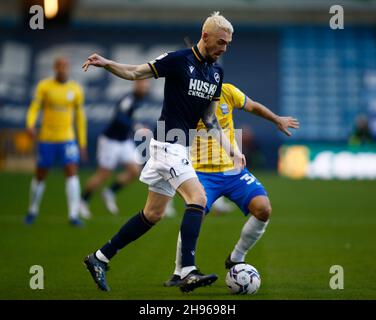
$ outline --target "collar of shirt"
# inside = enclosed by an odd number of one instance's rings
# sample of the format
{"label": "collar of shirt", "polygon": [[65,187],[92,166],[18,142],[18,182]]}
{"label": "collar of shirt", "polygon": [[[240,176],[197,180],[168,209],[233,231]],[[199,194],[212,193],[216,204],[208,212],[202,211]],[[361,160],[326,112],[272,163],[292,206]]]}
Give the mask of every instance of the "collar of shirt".
{"label": "collar of shirt", "polygon": [[192,50],[197,60],[202,63],[209,63],[206,60],[201,54],[197,46],[198,45],[196,45],[192,47]]}

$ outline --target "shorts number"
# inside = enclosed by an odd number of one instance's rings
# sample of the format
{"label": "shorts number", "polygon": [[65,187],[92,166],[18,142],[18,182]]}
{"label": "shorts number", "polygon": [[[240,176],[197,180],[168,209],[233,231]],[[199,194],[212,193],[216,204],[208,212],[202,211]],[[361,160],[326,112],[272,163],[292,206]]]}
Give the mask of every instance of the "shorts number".
{"label": "shorts number", "polygon": [[75,144],[65,145],[65,156],[70,159],[79,157],[78,156],[78,148]]}
{"label": "shorts number", "polygon": [[253,184],[251,183],[255,182],[256,178],[251,174],[249,173],[247,173],[243,175],[240,179],[241,180],[245,180],[248,185]]}

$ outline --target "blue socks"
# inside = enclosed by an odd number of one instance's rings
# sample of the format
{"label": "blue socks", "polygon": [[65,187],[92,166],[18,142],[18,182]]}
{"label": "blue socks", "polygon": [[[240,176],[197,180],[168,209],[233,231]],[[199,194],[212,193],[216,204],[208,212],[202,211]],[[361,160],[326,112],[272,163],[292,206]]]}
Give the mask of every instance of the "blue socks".
{"label": "blue socks", "polygon": [[109,260],[121,249],[127,245],[131,242],[137,239],[147,232],[154,224],[148,221],[143,212],[143,209],[141,211],[127,221],[127,222],[112,239],[103,246],[100,250],[107,259]]}
{"label": "blue socks", "polygon": [[199,234],[201,226],[202,221],[204,216],[204,207],[194,204],[187,204],[180,230],[181,234],[181,252],[182,256],[181,265],[183,268],[189,266],[195,266],[195,252],[197,241]]}

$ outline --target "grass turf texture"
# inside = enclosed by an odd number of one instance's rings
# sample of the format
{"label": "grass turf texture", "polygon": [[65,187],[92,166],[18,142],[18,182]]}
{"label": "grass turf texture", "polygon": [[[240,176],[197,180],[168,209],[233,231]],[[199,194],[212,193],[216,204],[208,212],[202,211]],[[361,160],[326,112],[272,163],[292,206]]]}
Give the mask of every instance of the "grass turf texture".
{"label": "grass turf texture", "polygon": [[[292,181],[267,173],[255,173],[268,190],[273,206],[272,220],[264,236],[247,257],[247,261],[259,270],[262,280],[261,288],[256,296],[234,296],[229,294],[224,283],[225,276],[224,261],[236,242],[245,219],[238,209],[232,213],[219,216],[208,216],[203,223],[196,256],[198,265],[205,273],[216,272],[220,278],[212,287],[200,288],[188,295],[182,293],[176,288],[166,288],[161,285],[173,272],[176,239],[182,215],[183,203],[175,198],[175,202],[180,212],[177,217],[164,219],[146,235],[120,252],[112,261],[108,281],[112,291],[105,293],[98,291],[82,263],[84,257],[107,241],[127,219],[141,208],[146,198],[147,186],[137,182],[121,192],[118,197],[121,214],[115,217],[107,213],[98,192],[92,199],[91,206],[94,217],[82,230],[68,226],[63,173],[53,170],[47,180],[47,188],[42,202],[40,217],[32,227],[23,225],[23,217],[26,212],[31,174],[0,173],[1,208],[0,213],[2,260],[0,267],[1,280],[0,299],[243,299],[376,299],[376,206],[375,201],[376,183],[371,181]],[[45,276],[45,290],[30,290],[29,283],[31,276],[29,270],[32,265],[43,265]],[[330,275],[329,270],[332,265],[341,265],[344,269],[344,290],[332,290],[329,286]],[[83,184],[91,171],[81,171],[80,176]]]}

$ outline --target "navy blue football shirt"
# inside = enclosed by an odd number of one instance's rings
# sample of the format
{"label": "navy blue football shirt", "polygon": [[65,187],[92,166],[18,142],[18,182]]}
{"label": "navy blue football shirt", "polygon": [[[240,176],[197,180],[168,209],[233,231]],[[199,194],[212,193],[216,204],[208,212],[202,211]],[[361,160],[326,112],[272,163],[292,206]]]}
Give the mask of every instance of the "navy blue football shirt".
{"label": "navy blue football shirt", "polygon": [[[144,109],[156,108],[157,106],[160,111],[160,107],[157,103],[151,96],[147,95],[139,97],[133,93],[128,93],[121,98],[117,104],[115,110],[113,117],[106,129],[104,130],[103,134],[110,139],[121,141],[125,140],[132,137],[134,121],[141,123],[143,119],[140,117],[139,113],[146,113]],[[146,114],[150,115],[150,112]]]}
{"label": "navy blue football shirt", "polygon": [[[185,143],[186,147],[193,141],[189,141],[189,129],[196,129],[198,122],[203,116],[212,101],[220,99],[221,90],[223,78],[223,69],[216,63],[209,63],[200,53],[196,45],[190,49],[186,49],[168,53],[165,54],[148,63],[153,73],[155,78],[165,77],[164,98],[162,112],[159,121],[165,121],[165,133],[172,129],[181,129],[184,133],[186,138]],[[162,139],[157,133],[157,129],[154,129],[154,137],[156,140],[170,142],[170,143],[181,142],[176,139],[170,140],[165,135]]]}

